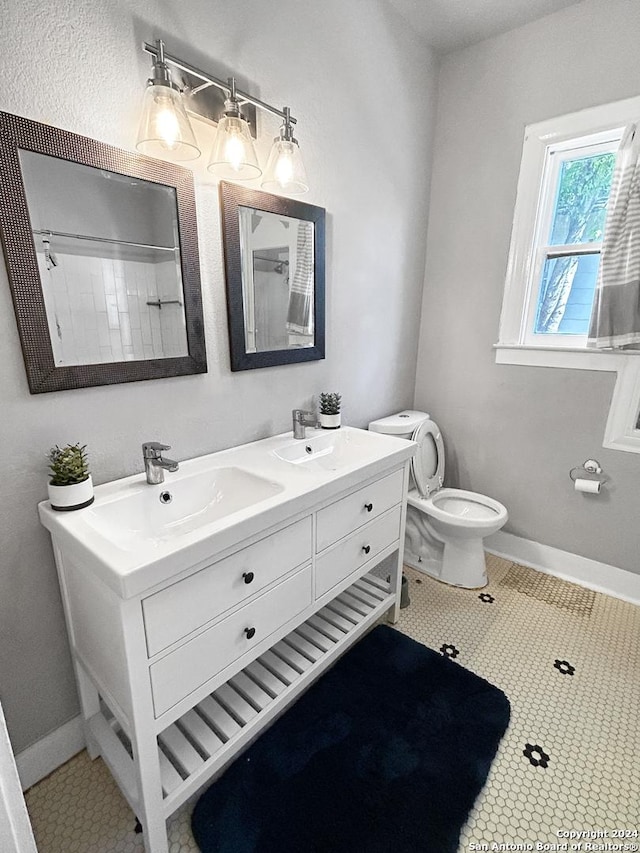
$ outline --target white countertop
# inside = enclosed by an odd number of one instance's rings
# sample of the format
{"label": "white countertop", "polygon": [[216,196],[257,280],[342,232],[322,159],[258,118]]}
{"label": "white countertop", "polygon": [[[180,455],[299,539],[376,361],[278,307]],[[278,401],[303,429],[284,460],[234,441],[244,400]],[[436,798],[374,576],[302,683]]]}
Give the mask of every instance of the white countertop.
{"label": "white countertop", "polygon": [[[40,521],[50,531],[62,553],[93,573],[123,599],[143,594],[219,554],[272,527],[293,519],[322,502],[403,463],[415,453],[416,444],[408,440],[343,426],[340,431],[341,451],[334,467],[329,456],[320,463],[294,464],[277,457],[274,452],[293,442],[291,432],[181,462],[178,472],[165,472],[165,482],[158,485],[147,484],[144,472],[96,487],[94,504],[84,509],[70,512],[53,511],[48,501],[39,504]],[[203,491],[219,469],[239,471],[251,485],[251,476],[260,478],[268,495],[257,502],[213,520],[209,510],[214,501]],[[198,503],[188,517],[188,525],[181,517],[171,529],[165,525],[160,493],[175,490],[176,496],[170,512],[181,513],[180,501],[189,502],[189,488],[204,496],[205,503]],[[121,507],[135,507],[135,512],[117,528],[112,525]],[[307,430],[307,440],[320,435],[322,430]]]}

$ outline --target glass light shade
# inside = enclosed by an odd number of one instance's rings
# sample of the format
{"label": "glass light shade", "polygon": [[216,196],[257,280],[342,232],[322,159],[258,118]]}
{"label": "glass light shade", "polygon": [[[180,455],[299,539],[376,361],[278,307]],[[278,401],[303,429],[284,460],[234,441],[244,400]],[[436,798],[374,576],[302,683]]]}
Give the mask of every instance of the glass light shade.
{"label": "glass light shade", "polygon": [[218,124],[215,142],[207,168],[221,178],[235,180],[249,180],[259,177],[262,173],[257,158],[247,122],[240,117],[224,115],[220,120]]}
{"label": "glass light shade", "polygon": [[136,146],[140,152],[149,156],[181,161],[196,159],[201,153],[198,147],[179,92],[170,86],[162,85],[149,85],[144,93],[143,111]]}
{"label": "glass light shade", "polygon": [[281,192],[286,192],[290,194],[299,194],[308,191],[309,187],[305,169],[299,147],[297,142],[284,139],[279,137],[274,140],[261,186],[268,191]]}

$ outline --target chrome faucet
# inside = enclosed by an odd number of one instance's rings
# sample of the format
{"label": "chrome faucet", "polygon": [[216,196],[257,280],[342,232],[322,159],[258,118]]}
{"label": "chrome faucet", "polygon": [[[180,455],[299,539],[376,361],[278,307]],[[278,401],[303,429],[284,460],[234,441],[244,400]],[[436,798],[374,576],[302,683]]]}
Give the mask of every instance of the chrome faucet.
{"label": "chrome faucet", "polygon": [[303,410],[295,409],[292,411],[293,427],[293,435],[294,439],[305,439],[306,435],[306,427],[317,427],[317,418],[315,412]]}
{"label": "chrome faucet", "polygon": [[159,484],[164,482],[164,469],[173,472],[178,470],[179,464],[173,460],[162,458],[162,451],[170,449],[170,446],[153,441],[142,443],[142,449],[147,483],[152,484]]}

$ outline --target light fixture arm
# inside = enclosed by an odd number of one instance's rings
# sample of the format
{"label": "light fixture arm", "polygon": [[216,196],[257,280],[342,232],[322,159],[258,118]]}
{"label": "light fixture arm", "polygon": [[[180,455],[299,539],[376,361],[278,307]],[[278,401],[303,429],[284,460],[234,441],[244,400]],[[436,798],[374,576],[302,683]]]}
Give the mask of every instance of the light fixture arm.
{"label": "light fixture arm", "polygon": [[[225,82],[172,55],[165,52],[163,43],[159,41],[154,45],[143,43],[143,50],[164,64],[172,66],[202,80],[205,86],[212,85],[223,91],[228,99],[234,94],[238,101],[249,103],[284,120],[285,124],[292,125],[297,123],[296,119],[290,115],[289,108],[279,109],[240,90],[235,88],[235,81],[231,78]],[[205,88],[201,86],[198,90]]]}

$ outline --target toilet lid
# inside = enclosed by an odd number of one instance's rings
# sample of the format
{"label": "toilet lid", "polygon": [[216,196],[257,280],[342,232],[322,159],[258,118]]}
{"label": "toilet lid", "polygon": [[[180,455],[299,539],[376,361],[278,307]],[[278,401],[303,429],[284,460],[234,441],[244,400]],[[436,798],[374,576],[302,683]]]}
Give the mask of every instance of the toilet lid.
{"label": "toilet lid", "polygon": [[435,422],[429,419],[423,422],[413,433],[412,438],[418,445],[418,449],[412,460],[412,470],[415,483],[419,493],[423,497],[427,497],[442,487],[444,479],[445,457],[443,440],[439,428]]}

